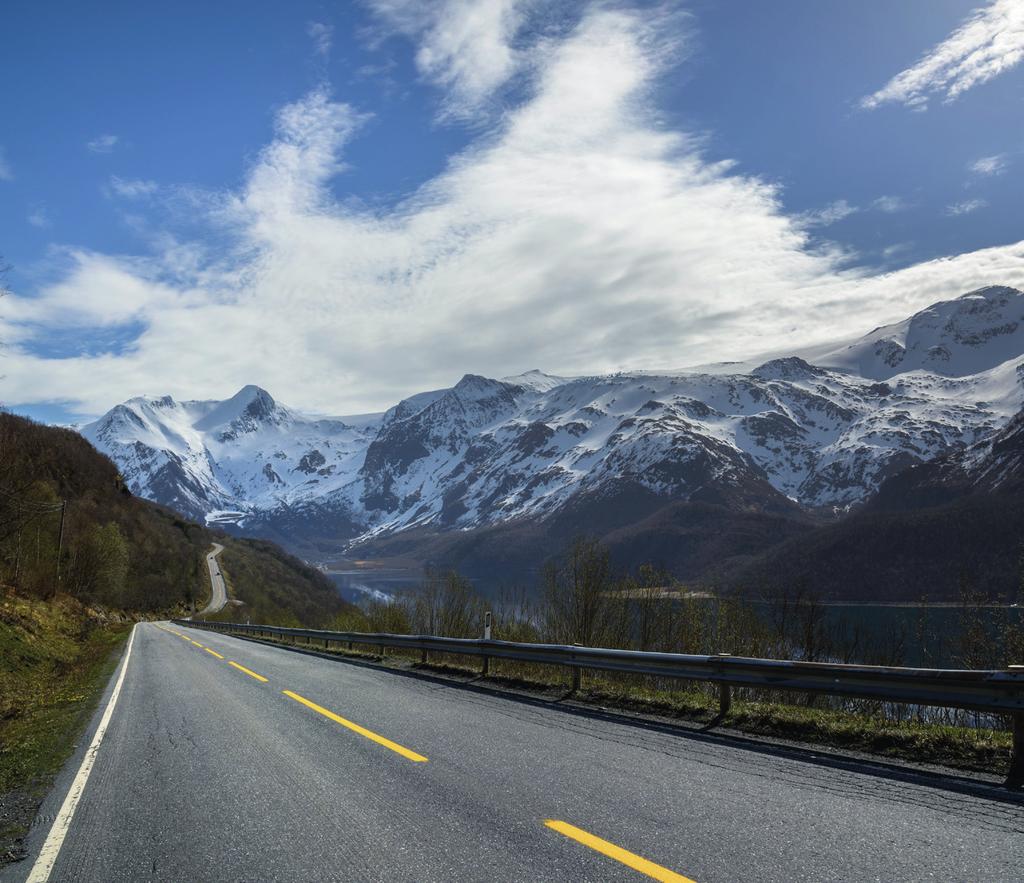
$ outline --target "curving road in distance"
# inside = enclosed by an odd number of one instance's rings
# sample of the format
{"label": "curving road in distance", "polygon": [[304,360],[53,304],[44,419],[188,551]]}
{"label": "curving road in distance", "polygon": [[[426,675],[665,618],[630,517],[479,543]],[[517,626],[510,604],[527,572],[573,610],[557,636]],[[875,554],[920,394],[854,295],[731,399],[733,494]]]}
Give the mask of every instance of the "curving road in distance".
{"label": "curving road in distance", "polygon": [[226,589],[222,573],[216,559],[224,548],[221,544],[214,543],[211,551],[207,554],[206,558],[211,584],[211,596],[210,601],[204,609],[199,611],[199,615],[212,614],[220,611],[227,603]]}

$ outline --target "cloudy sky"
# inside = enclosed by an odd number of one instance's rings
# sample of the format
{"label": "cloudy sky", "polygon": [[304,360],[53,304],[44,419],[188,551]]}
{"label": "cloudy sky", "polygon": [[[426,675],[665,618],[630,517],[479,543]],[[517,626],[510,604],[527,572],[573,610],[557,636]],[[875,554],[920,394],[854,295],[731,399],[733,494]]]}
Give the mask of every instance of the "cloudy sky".
{"label": "cloudy sky", "polygon": [[564,374],[681,367],[847,337],[986,283],[1024,284],[1024,4],[1018,0],[941,0],[610,2],[522,0],[396,0],[129,4],[13,1],[5,5],[0,134],[0,252],[11,266],[0,310],[0,404],[47,420],[70,420],[99,413],[133,394],[220,399],[253,382],[294,407],[333,414],[378,410],[413,392],[452,384],[468,371],[497,377],[533,368]]}

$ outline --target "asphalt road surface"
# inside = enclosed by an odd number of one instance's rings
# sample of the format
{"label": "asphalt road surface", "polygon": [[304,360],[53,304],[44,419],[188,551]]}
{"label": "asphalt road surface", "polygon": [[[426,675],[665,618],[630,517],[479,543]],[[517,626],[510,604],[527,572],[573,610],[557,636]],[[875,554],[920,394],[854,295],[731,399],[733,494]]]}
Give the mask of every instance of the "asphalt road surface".
{"label": "asphalt road surface", "polygon": [[[79,753],[58,780],[27,843],[30,858],[0,874],[4,880],[117,881],[330,881],[636,881],[647,879],[725,883],[740,881],[1019,881],[1024,879],[1024,804],[1009,795],[965,793],[950,779],[904,781],[881,766],[836,763],[823,757],[653,724],[350,662],[339,662],[176,625],[141,624]],[[83,750],[105,717],[108,726],[99,748]],[[45,841],[53,865],[36,859]],[[83,786],[82,760],[95,762]],[[64,810],[81,794],[69,820]]]}
{"label": "asphalt road surface", "polygon": [[207,614],[219,612],[227,603],[226,587],[216,559],[223,550],[223,545],[214,543],[211,552],[207,554],[206,559],[210,577],[211,587],[211,595],[210,602],[199,614]]}

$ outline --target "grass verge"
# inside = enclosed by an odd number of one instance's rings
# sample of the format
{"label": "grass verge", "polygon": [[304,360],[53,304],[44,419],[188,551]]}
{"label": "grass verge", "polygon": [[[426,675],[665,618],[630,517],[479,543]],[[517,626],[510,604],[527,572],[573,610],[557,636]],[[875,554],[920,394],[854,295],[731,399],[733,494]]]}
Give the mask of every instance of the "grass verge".
{"label": "grass verge", "polygon": [[0,593],[0,866],[24,858],[23,839],[57,772],[74,748],[75,742],[85,727],[119,658],[118,650],[132,626],[66,598],[48,602]]}
{"label": "grass verge", "polygon": [[[711,689],[680,683],[678,689],[655,689],[640,678],[609,678],[598,672],[583,672],[583,688],[571,697],[575,703],[700,724],[709,724],[749,734],[864,753],[887,759],[934,765],[995,776],[1005,776],[1012,750],[1012,737],[1009,731],[906,720],[897,722],[879,713],[856,712],[778,702],[744,700],[741,690],[727,715],[719,720],[717,700]],[[386,655],[332,647],[330,653],[402,668],[409,668],[517,690],[565,693],[569,688],[569,676],[560,667],[528,665],[492,660],[490,676],[478,680],[480,665],[455,658],[423,664],[415,657],[391,651]],[[309,648],[323,653],[322,646]]]}

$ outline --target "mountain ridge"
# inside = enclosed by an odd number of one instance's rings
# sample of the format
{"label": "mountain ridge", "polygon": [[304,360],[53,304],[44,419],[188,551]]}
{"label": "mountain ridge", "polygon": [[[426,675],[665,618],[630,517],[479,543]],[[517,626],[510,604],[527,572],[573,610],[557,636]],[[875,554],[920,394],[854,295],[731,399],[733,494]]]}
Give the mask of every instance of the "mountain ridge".
{"label": "mountain ridge", "polygon": [[[607,522],[609,531],[629,534],[640,523],[663,517],[673,536],[688,505],[716,507],[735,516],[791,519],[794,525],[836,518],[865,504],[886,482],[914,466],[987,439],[1008,424],[1024,403],[1024,292],[990,285],[929,307],[901,322],[879,328],[813,363],[797,355],[770,359],[745,373],[633,372],[567,378],[531,371],[498,380],[468,373],[453,387],[411,395],[386,411],[353,419],[308,416],[282,405],[260,387],[247,386],[225,402],[176,402],[169,397],[130,399],[80,431],[118,464],[132,490],[207,521],[271,536],[314,558],[354,549],[370,554],[392,545],[398,535],[430,537],[424,548],[453,545],[435,533],[515,530],[528,521],[579,526]],[[633,522],[601,514],[611,506],[632,512]]]}

